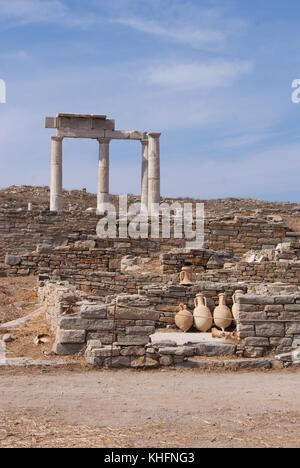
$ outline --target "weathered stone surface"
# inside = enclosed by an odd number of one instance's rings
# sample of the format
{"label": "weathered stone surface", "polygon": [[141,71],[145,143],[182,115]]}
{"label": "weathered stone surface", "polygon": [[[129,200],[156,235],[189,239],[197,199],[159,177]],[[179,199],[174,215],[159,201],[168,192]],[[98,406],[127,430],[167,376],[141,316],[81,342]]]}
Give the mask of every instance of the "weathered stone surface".
{"label": "weathered stone surface", "polygon": [[131,367],[136,368],[141,368],[145,367],[145,356],[143,356],[132,360],[131,363]]}
{"label": "weathered stone surface", "polygon": [[283,296],[278,296],[274,298],[274,299],[275,304],[281,304],[285,305],[286,304],[290,304],[294,303],[295,299],[295,297],[293,296],[287,296],[281,295]]}
{"label": "weathered stone surface", "polygon": [[264,348],[260,347],[246,347],[244,353],[244,357],[249,358],[258,358],[263,357],[264,353]]}
{"label": "weathered stone surface", "polygon": [[116,344],[122,346],[137,346],[146,345],[150,340],[149,336],[129,335],[125,336],[121,336],[123,337],[118,336],[118,340]]}
{"label": "weathered stone surface", "polygon": [[270,296],[256,295],[245,295],[243,296],[239,296],[239,303],[242,304],[246,304],[263,305],[267,305],[274,304],[275,300],[274,301],[274,297]]}
{"label": "weathered stone surface", "polygon": [[92,357],[99,357],[103,358],[112,356],[115,357],[120,355],[120,349],[118,348],[107,347],[104,347],[100,348],[93,348],[90,353]]}
{"label": "weathered stone surface", "polygon": [[69,344],[55,343],[53,347],[53,352],[58,355],[73,355],[77,354],[83,350],[85,345],[83,344]]}
{"label": "weathered stone surface", "polygon": [[160,317],[160,312],[155,311],[148,308],[147,309],[133,308],[125,308],[117,307],[116,313],[115,315],[116,319],[139,320],[143,320],[141,319],[147,320],[158,321]]}
{"label": "weathered stone surface", "polygon": [[123,356],[135,356],[137,357],[144,356],[146,352],[144,347],[134,346],[129,346],[127,347],[122,349],[120,354]]}
{"label": "weathered stone surface", "polygon": [[245,345],[248,347],[266,347],[270,346],[270,343],[268,338],[260,337],[249,337],[245,339]]}
{"label": "weathered stone surface", "polygon": [[270,345],[274,347],[280,347],[278,346],[285,347],[291,347],[293,339],[290,337],[291,338],[284,337],[286,338],[275,337],[271,337],[270,339],[269,337]]}
{"label": "weathered stone surface", "polygon": [[84,330],[59,330],[57,334],[56,340],[62,344],[69,344],[76,343],[80,344],[85,343],[86,337],[86,331]]}
{"label": "weathered stone surface", "polygon": [[145,367],[148,368],[158,368],[159,366],[159,362],[155,359],[152,357],[146,356],[145,361]]}
{"label": "weathered stone surface", "polygon": [[269,322],[271,323],[266,323],[256,324],[255,327],[256,331],[256,335],[260,337],[284,337],[285,333],[285,327],[283,323]]}
{"label": "weathered stone surface", "polygon": [[278,311],[278,313],[282,311],[284,306],[282,305],[269,305],[264,308],[265,313],[266,312],[272,312],[277,313]]}
{"label": "weathered stone surface", "polygon": [[149,335],[154,333],[155,331],[155,327],[151,326],[150,327],[142,326],[133,326],[129,327],[126,327],[126,334],[131,335],[144,335],[144,336],[148,334]]}
{"label": "weathered stone surface", "polygon": [[300,334],[300,321],[299,323],[295,323],[287,324],[286,329],[286,334],[287,336],[291,335],[295,335]]}
{"label": "weathered stone surface", "polygon": [[196,355],[201,356],[225,356],[234,355],[236,350],[236,346],[231,344],[223,344],[223,342],[220,346],[220,344],[212,345],[214,344],[202,344],[195,346],[196,351]]}
{"label": "weathered stone surface", "polygon": [[247,337],[250,337],[255,336],[255,332],[254,325],[252,324],[244,324],[238,323],[237,327],[238,331],[238,334],[241,339],[243,339]]}
{"label": "weathered stone surface", "polygon": [[78,329],[82,330],[83,329],[89,331],[109,331],[113,329],[114,322],[111,320],[100,320],[84,319],[76,317],[62,317],[59,322],[59,328],[67,330]]}
{"label": "weathered stone surface", "polygon": [[81,307],[80,314],[82,319],[103,319],[107,318],[107,308],[104,304],[103,306],[99,305],[90,305],[86,304]]}
{"label": "weathered stone surface", "polygon": [[165,341],[160,341],[155,343],[155,346],[159,348],[162,348],[167,347],[165,348],[176,347],[177,345],[178,344],[174,341],[170,340],[163,340]]}
{"label": "weathered stone surface", "polygon": [[164,355],[166,356],[161,356],[160,359],[160,365],[164,367],[172,366],[173,364],[173,359],[171,355]]}
{"label": "weathered stone surface", "polygon": [[130,367],[131,365],[131,359],[130,357],[122,356],[116,356],[118,357],[114,357],[111,359],[109,358],[105,359],[104,363],[105,367],[119,368],[126,367]]}
{"label": "weathered stone surface", "polygon": [[5,259],[5,264],[9,266],[16,266],[20,265],[22,260],[21,257],[17,256],[13,256],[13,255],[6,254]]}
{"label": "weathered stone surface", "polygon": [[5,343],[10,343],[16,340],[17,338],[14,336],[8,333],[3,335],[2,340]]}

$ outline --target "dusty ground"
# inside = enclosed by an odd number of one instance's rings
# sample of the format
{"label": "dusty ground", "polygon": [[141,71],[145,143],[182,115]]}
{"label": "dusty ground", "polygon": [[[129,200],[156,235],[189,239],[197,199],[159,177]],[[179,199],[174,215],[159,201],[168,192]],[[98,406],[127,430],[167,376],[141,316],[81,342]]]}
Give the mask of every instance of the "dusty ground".
{"label": "dusty ground", "polygon": [[194,447],[300,447],[300,371],[207,374],[193,371],[165,371],[147,372],[125,371],[73,371],[59,370],[48,371],[0,370],[0,447]]}
{"label": "dusty ground", "polygon": [[37,297],[37,277],[21,277],[19,278],[0,278],[0,324],[3,323],[14,320],[29,314],[36,309],[38,300]]}

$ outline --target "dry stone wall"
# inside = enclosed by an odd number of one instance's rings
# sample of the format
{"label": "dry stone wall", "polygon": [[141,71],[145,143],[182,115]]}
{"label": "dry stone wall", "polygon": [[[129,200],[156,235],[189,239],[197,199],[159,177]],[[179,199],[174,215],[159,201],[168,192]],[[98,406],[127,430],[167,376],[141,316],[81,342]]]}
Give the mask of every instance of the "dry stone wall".
{"label": "dry stone wall", "polygon": [[257,295],[247,295],[238,297],[239,309],[238,315],[239,315],[237,327],[239,337],[244,341],[244,357],[260,357],[271,352],[280,353],[290,352],[296,346],[300,338],[300,293],[296,294],[271,296]]}

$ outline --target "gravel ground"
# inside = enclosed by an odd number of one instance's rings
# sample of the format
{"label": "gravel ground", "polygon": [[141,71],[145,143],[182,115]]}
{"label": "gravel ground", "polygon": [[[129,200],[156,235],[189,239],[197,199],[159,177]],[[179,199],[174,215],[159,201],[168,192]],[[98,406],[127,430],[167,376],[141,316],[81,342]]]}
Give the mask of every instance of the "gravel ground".
{"label": "gravel ground", "polygon": [[219,373],[205,373],[187,370],[139,372],[135,371],[53,370],[49,371],[24,369],[16,370],[0,370],[0,447],[7,447],[300,447],[300,371]]}

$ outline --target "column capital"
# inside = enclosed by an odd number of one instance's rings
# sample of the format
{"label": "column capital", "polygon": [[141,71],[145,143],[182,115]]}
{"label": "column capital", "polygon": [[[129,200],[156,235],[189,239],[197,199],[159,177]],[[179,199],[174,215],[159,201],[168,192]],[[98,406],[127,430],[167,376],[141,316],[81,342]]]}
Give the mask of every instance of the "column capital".
{"label": "column capital", "polygon": [[64,138],[59,136],[51,136],[51,140],[58,142],[62,142]]}
{"label": "column capital", "polygon": [[152,137],[153,138],[158,139],[160,138],[161,134],[160,132],[148,132],[148,136]]}
{"label": "column capital", "polygon": [[111,138],[105,137],[101,138],[98,138],[98,142],[101,144],[109,144],[111,140]]}

